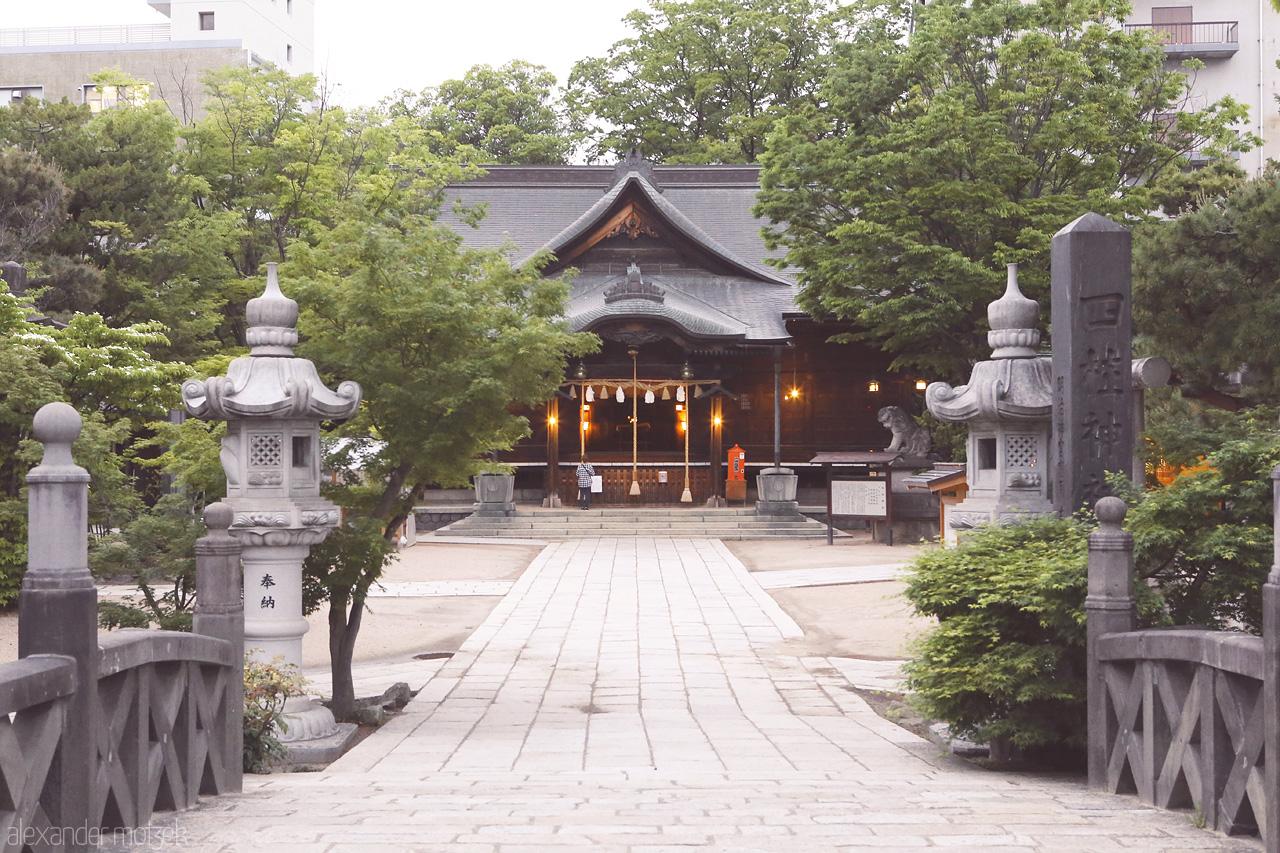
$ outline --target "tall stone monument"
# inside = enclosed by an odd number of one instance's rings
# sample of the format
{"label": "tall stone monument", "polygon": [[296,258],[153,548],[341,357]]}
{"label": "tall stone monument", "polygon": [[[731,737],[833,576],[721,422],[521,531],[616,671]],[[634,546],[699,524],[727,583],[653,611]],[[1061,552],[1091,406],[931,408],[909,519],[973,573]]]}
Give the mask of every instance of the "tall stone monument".
{"label": "tall stone monument", "polygon": [[320,497],[319,422],[350,417],[358,407],[362,391],[355,382],[342,382],[334,393],[323,385],[312,362],[296,356],[298,304],[280,292],[275,263],[268,263],[266,291],[247,305],[249,356],[232,360],[226,376],[184,382],[181,393],[188,412],[199,419],[228,421],[220,455],[227,481],[227,502],[234,512],[229,531],[243,546],[245,649],[259,649],[266,661],[278,654],[295,666],[301,662],[301,640],[308,627],[302,613],[302,565],[311,545],[320,542],[339,521],[338,507]]}
{"label": "tall stone monument", "polygon": [[1015,521],[1020,517],[1053,513],[1048,467],[1052,405],[1051,364],[1035,351],[1041,337],[1036,327],[1039,310],[1038,303],[1022,295],[1018,287],[1016,265],[1009,264],[1006,293],[988,307],[988,341],[993,349],[992,358],[974,365],[969,383],[955,388],[940,381],[927,386],[925,398],[929,411],[940,420],[969,423],[967,478],[969,488],[966,498],[951,510],[949,525],[956,530],[970,529],[985,523]]}
{"label": "tall stone monument", "polygon": [[1095,213],[1088,213],[1067,225],[1054,236],[1051,249],[1052,327],[1054,394],[1054,503],[1059,513],[1066,516],[1093,505],[1106,494],[1105,474],[1114,472],[1132,476],[1134,437],[1131,353],[1131,236],[1129,230]]}

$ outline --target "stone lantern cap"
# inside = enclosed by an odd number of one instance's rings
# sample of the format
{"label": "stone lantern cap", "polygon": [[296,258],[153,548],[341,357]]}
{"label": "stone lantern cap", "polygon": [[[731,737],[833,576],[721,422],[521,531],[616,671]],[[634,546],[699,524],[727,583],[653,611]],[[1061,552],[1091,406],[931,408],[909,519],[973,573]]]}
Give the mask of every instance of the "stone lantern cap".
{"label": "stone lantern cap", "polygon": [[993,348],[992,359],[975,364],[969,383],[955,388],[943,382],[932,383],[926,390],[925,401],[930,412],[940,420],[954,422],[987,421],[1037,421],[1049,419],[1052,411],[1052,366],[1049,360],[1038,356],[1035,349],[1041,338],[1036,326],[1039,310],[1038,303],[1022,295],[1018,286],[1016,264],[1009,264],[1006,293],[988,306],[988,316],[991,326],[987,341]]}
{"label": "stone lantern cap", "polygon": [[225,377],[211,377],[205,380],[191,379],[182,384],[182,396],[187,411],[195,417],[211,420],[230,420],[248,418],[301,418],[321,420],[345,419],[356,413],[361,397],[360,385],[345,380],[333,392],[324,385],[311,361],[294,355],[293,346],[297,341],[298,303],[282,294],[278,283],[276,263],[267,263],[267,286],[262,296],[249,301],[246,313],[250,324],[245,337],[252,348],[250,355],[232,360]]}

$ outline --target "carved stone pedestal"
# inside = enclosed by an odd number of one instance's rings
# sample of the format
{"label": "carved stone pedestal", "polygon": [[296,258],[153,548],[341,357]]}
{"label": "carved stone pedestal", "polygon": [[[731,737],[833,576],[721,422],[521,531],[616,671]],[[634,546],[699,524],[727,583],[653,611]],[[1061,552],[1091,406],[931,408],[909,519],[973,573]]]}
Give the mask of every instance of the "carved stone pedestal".
{"label": "carved stone pedestal", "polygon": [[797,515],[799,511],[796,498],[798,477],[791,468],[766,468],[757,477],[757,485],[758,495],[756,505],[756,514],[767,515]]}
{"label": "carved stone pedestal", "polygon": [[476,515],[487,517],[507,517],[516,514],[513,500],[514,492],[514,475],[486,473],[475,476],[474,480],[477,502]]}

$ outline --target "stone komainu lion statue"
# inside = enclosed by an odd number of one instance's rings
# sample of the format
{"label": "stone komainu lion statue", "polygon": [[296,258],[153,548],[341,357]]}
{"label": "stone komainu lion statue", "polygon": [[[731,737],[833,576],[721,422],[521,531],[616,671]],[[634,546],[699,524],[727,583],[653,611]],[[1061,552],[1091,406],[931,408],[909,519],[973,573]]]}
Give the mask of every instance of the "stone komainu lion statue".
{"label": "stone komainu lion statue", "polygon": [[909,456],[927,456],[932,446],[931,435],[926,428],[917,424],[900,406],[885,406],[878,411],[878,421],[893,433],[893,438],[886,451],[900,451]]}

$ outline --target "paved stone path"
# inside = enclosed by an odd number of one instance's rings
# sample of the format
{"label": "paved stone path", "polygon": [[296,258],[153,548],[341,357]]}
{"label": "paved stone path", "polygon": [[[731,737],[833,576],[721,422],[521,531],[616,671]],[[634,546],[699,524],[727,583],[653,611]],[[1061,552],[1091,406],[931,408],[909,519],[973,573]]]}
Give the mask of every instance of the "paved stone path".
{"label": "paved stone path", "polygon": [[904,563],[862,566],[846,566],[826,568],[813,568],[757,572],[754,576],[761,586],[767,589],[793,588],[879,582],[904,579],[909,575],[908,564]]}
{"label": "paved stone path", "polygon": [[799,659],[769,653],[769,645],[800,631],[720,542],[712,540],[603,540],[565,542],[547,547],[478,630],[401,715],[323,773],[248,777],[245,794],[209,800],[193,811],[162,818],[155,829],[169,832],[159,850],[244,851],[469,851],[527,853],[581,849],[654,853],[700,848],[717,851],[931,850],[936,848],[1067,853],[1261,850],[1252,840],[1228,839],[1190,826],[1186,816],[1142,808],[1134,799],[1089,794],[1079,782],[981,772],[876,716],[851,690],[847,678],[826,658]]}

